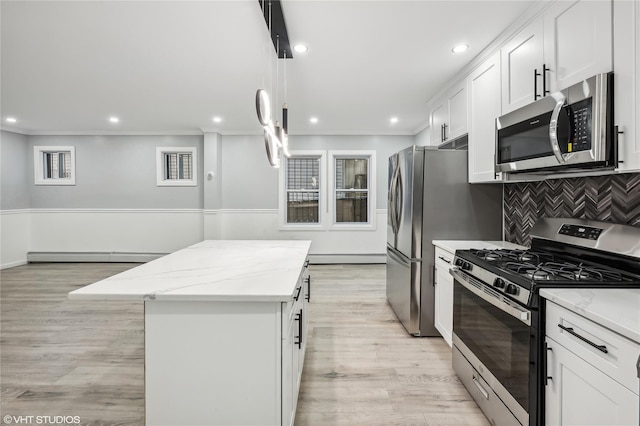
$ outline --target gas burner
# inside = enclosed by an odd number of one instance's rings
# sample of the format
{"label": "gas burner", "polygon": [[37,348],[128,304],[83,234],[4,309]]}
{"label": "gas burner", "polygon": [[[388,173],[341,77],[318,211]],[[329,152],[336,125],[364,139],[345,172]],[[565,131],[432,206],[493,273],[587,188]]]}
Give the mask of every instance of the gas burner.
{"label": "gas burner", "polygon": [[535,270],[531,270],[525,273],[524,275],[531,279],[536,280],[534,281],[543,280],[550,280],[553,275],[553,274],[545,270],[541,269],[537,269]]}

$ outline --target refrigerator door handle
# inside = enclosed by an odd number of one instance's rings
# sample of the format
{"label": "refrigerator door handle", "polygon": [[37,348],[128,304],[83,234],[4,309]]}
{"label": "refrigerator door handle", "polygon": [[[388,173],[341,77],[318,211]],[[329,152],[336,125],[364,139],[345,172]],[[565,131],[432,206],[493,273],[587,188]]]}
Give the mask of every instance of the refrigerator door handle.
{"label": "refrigerator door handle", "polygon": [[392,180],[390,188],[390,217],[392,228],[394,235],[398,233],[398,226],[396,208],[397,186],[397,182],[398,168],[396,167],[393,173]]}
{"label": "refrigerator door handle", "polygon": [[405,256],[400,252],[396,249],[388,245],[387,248],[387,252],[390,257],[394,260],[408,267],[410,267],[412,263],[421,262],[421,259],[409,258]]}
{"label": "refrigerator door handle", "polygon": [[401,169],[398,167],[397,173],[395,195],[395,204],[394,209],[396,216],[396,234],[399,229],[401,220],[403,207],[403,193],[402,178]]}

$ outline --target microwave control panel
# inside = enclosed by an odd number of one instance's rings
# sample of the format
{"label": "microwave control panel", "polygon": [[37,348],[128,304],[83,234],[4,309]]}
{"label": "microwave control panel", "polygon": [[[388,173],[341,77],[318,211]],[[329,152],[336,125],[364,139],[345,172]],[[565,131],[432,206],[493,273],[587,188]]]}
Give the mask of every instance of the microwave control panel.
{"label": "microwave control panel", "polygon": [[592,143],[592,98],[588,98],[572,104],[567,107],[569,116],[570,136],[566,148],[566,153],[590,150]]}

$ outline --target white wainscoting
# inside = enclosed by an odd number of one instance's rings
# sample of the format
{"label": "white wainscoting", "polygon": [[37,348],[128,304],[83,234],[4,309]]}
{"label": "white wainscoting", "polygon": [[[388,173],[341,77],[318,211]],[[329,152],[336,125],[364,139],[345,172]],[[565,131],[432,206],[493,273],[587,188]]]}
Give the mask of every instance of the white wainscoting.
{"label": "white wainscoting", "polygon": [[28,209],[24,210],[8,210],[0,212],[1,228],[1,267],[6,268],[26,263],[28,252],[32,261],[147,261],[159,255],[178,250],[206,239],[277,239],[312,240],[310,257],[313,263],[384,263],[386,247],[386,210],[379,209],[376,213],[377,225],[375,230],[280,230],[278,224],[278,210],[254,209],[250,210],[152,209]]}
{"label": "white wainscoting", "polygon": [[31,238],[30,251],[37,252],[152,253],[169,253],[199,242],[203,240],[203,215],[201,209],[31,209]]}
{"label": "white wainscoting", "polygon": [[221,239],[279,239],[308,240],[312,241],[310,256],[311,261],[315,263],[386,263],[386,239],[387,225],[386,210],[380,208],[376,212],[376,228],[359,230],[337,230],[333,229],[323,230],[280,230],[278,223],[278,209],[260,210],[253,209],[241,210],[223,209],[218,211]]}
{"label": "white wainscoting", "polygon": [[0,211],[0,269],[8,268],[25,264],[27,262],[26,257],[29,248],[31,231],[30,224],[30,210],[26,209],[22,210],[6,210]]}

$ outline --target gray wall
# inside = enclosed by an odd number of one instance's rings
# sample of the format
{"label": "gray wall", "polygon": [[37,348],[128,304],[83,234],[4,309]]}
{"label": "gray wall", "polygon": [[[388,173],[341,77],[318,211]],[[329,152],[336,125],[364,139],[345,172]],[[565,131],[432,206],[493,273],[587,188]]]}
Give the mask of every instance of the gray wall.
{"label": "gray wall", "polygon": [[[222,206],[226,209],[278,209],[278,182],[279,172],[268,165],[262,136],[222,136]],[[413,144],[414,136],[290,136],[290,150],[376,150],[377,209],[386,209],[388,169],[388,157],[395,152]]]}
{"label": "gray wall", "polygon": [[[28,136],[27,171],[31,208],[130,208],[135,209],[154,208],[193,209],[203,208],[203,136]],[[198,154],[198,187],[157,187],[156,182],[156,146],[196,146]],[[76,186],[56,186],[34,185],[33,162],[33,146],[50,146],[52,145],[75,146],[76,156]]]}
{"label": "gray wall", "polygon": [[1,131],[0,136],[0,209],[4,210],[15,209],[25,209],[30,207],[29,202],[29,196],[30,186],[33,181],[32,174],[30,181],[27,170],[29,162],[32,162],[33,154],[28,150],[27,136],[15,133],[5,131]]}

